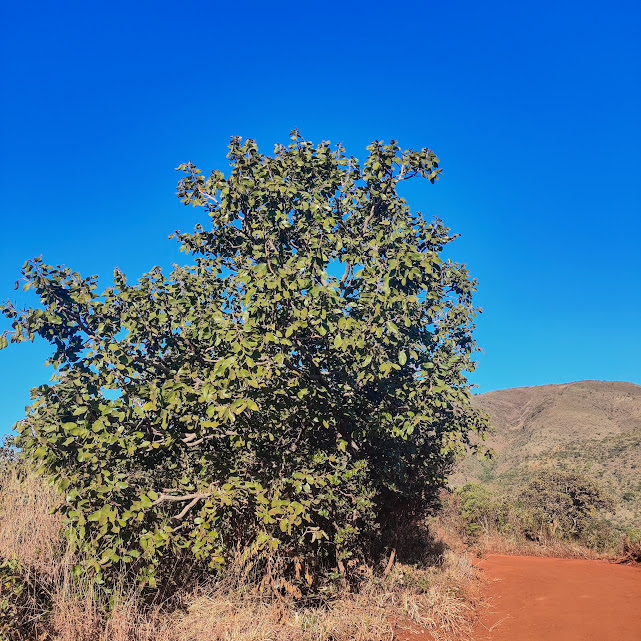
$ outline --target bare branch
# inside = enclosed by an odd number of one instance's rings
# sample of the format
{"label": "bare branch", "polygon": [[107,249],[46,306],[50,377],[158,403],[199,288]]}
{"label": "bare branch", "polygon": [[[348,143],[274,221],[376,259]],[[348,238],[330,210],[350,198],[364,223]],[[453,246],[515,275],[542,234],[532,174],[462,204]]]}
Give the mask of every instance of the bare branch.
{"label": "bare branch", "polygon": [[191,500],[191,502],[187,504],[179,514],[173,517],[176,520],[182,520],[187,513],[197,504],[200,499],[201,498],[197,497]]}
{"label": "bare branch", "polygon": [[207,493],[203,493],[199,492],[190,494],[177,496],[163,493],[159,495],[158,499],[153,502],[153,505],[157,505],[163,502],[179,502],[204,499],[212,496],[211,492]]}
{"label": "bare branch", "polygon": [[363,235],[366,234],[368,226],[374,216],[376,208],[376,204],[373,204],[371,208],[370,213],[364,222],[362,231]]}
{"label": "bare branch", "polygon": [[351,263],[350,261],[346,261],[344,274],[343,275],[341,279],[339,284],[341,288],[343,288],[346,282],[352,267]]}

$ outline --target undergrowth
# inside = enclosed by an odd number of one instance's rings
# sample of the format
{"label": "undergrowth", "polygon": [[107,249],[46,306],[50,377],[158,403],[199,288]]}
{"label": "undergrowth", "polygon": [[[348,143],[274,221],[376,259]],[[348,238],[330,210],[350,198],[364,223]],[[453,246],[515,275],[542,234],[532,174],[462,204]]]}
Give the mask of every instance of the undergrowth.
{"label": "undergrowth", "polygon": [[432,524],[432,530],[454,550],[474,550],[477,555],[492,552],[499,553],[544,556],[595,558],[634,558],[641,537],[637,531],[622,532],[607,518],[612,506],[612,499],[602,492],[594,482],[578,474],[548,470],[520,489],[508,492],[492,491],[481,483],[469,483],[454,491],[443,491],[441,498],[442,508]]}
{"label": "undergrowth", "polygon": [[338,574],[313,595],[304,596],[286,588],[287,580],[278,576],[276,560],[271,581],[277,582],[277,590],[247,570],[247,552],[239,549],[237,563],[222,576],[192,576],[179,585],[180,571],[168,590],[143,593],[124,573],[115,588],[107,594],[85,575],[75,576],[74,567],[81,561],[62,536],[60,517],[52,512],[60,496],[41,479],[17,464],[0,474],[0,640],[5,641],[207,641],[340,641],[350,639],[370,641],[396,638],[399,631],[430,630],[436,640],[465,637],[473,621],[476,584],[471,558],[450,551],[421,527],[410,528],[396,543],[396,563],[388,564],[384,559],[378,567],[359,566],[360,582],[349,584]]}
{"label": "undergrowth", "polygon": [[607,556],[621,562],[641,562],[641,542],[634,535],[618,541],[608,529],[603,539],[595,539],[596,524],[603,523],[603,515],[589,509],[576,531],[561,530],[561,522],[543,518],[527,504],[492,494],[480,486],[468,486],[459,492],[443,492],[441,510],[425,524],[409,523],[398,529],[400,534],[378,565],[352,567],[350,575],[360,579],[347,581],[338,571],[321,585],[303,595],[281,570],[293,564],[303,581],[306,569],[294,559],[271,558],[255,564],[255,551],[240,548],[224,574],[202,574],[177,560],[162,589],[142,591],[124,570],[112,591],[107,592],[86,576],[73,571],[82,560],[63,537],[61,518],[53,511],[61,496],[43,480],[15,461],[0,471],[0,641],[269,641],[376,641],[428,630],[436,641],[466,637],[472,628],[480,587],[475,575],[471,551],[479,555],[489,552],[592,558]]}

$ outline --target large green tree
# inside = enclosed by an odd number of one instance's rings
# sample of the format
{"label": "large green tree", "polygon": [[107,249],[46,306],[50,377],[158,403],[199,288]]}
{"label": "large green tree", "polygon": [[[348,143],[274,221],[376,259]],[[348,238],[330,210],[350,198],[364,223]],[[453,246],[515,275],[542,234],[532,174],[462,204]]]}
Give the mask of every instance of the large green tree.
{"label": "large green tree", "polygon": [[300,575],[305,563],[308,584],[315,581],[312,564],[348,571],[380,534],[389,532],[408,515],[420,516],[444,482],[457,453],[486,428],[486,419],[471,407],[466,373],[474,369],[474,282],[463,265],[441,258],[443,247],[454,238],[440,220],[413,213],[397,191],[400,182],[416,177],[439,180],[438,158],[429,149],[403,150],[395,143],[374,142],[363,165],[326,141],[316,146],[293,131],[291,143],[263,156],[253,140],[232,139],[229,148],[230,172],[214,171],[206,178],[191,162],[180,166],[179,196],[184,203],[204,207],[210,222],[190,233],[174,233],[192,264],[174,267],[168,277],[157,267],[132,284],[116,269],[113,286],[98,294],[97,279],[31,259],[23,268],[24,287],[36,289],[40,305],[23,310],[6,301],[2,310],[14,325],[0,346],[40,336],[52,344],[56,375],[50,384],[35,388],[29,414],[17,425],[22,449],[65,491],[63,509],[71,536],[88,550],[89,566],[100,581],[115,564],[126,563],[153,585],[163,560],[180,553],[220,568],[237,549],[257,557],[274,551]]}

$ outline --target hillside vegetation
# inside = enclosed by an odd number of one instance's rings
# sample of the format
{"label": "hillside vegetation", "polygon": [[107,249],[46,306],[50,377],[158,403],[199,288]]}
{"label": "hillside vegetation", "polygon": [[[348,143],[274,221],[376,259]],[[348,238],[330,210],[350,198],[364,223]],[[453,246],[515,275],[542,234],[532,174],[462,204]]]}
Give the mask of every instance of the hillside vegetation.
{"label": "hillside vegetation", "polygon": [[622,530],[637,529],[641,520],[641,386],[628,382],[582,381],[566,384],[506,389],[475,396],[472,404],[489,413],[494,430],[486,442],[494,452],[493,458],[483,459],[467,456],[450,482],[455,488],[470,482],[481,482],[491,490],[511,492],[522,486],[542,470],[549,469],[577,472],[593,480],[614,499],[613,523]]}

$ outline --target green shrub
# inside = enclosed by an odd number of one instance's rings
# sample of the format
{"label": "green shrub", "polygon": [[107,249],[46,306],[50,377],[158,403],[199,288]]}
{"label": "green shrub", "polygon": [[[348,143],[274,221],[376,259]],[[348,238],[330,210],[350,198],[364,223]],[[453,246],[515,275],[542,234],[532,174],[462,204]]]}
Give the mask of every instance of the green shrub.
{"label": "green shrub", "polygon": [[621,547],[621,534],[608,519],[596,513],[590,517],[576,538],[588,548],[601,552],[606,552],[616,550]]}
{"label": "green shrub", "polygon": [[371,550],[385,548],[371,541],[392,539],[400,524],[425,512],[472,432],[484,432],[488,421],[471,406],[466,372],[474,370],[474,283],[464,265],[441,259],[442,249],[454,238],[440,220],[413,213],[397,192],[398,183],[418,175],[433,182],[439,178],[438,158],[428,149],[403,151],[397,144],[372,143],[364,165],[324,142],[315,147],[295,132],[289,147],[277,146],[273,156],[260,155],[254,142],[232,138],[229,154],[231,174],[215,171],[206,179],[192,163],[181,165],[180,197],[185,204],[204,207],[212,225],[174,234],[193,264],[175,268],[167,278],[157,267],[133,285],[116,269],[113,286],[97,294],[97,280],[34,259],[23,266],[24,289],[35,288],[40,304],[24,311],[7,302],[3,313],[13,321],[12,343],[42,337],[53,345],[54,382],[32,390],[33,403],[18,429],[24,454],[63,490],[68,534],[88,559],[83,568],[99,582],[125,567],[151,587],[190,563],[217,571],[242,552],[246,570],[273,580],[274,572],[297,576],[302,590],[316,585],[319,573],[334,568],[343,575]]}
{"label": "green shrub", "polygon": [[485,486],[479,483],[468,483],[456,491],[456,493],[459,503],[459,516],[462,521],[462,530],[469,536],[477,536],[483,532],[487,532],[496,525],[495,504],[495,498]]}
{"label": "green shrub", "polygon": [[612,499],[603,493],[592,480],[578,473],[572,472],[547,470],[541,472],[520,491],[518,498],[523,504],[525,516],[525,533],[531,538],[541,538],[545,536],[556,538],[581,538],[590,528],[594,532],[598,529],[595,523],[599,511],[611,509],[613,505]]}
{"label": "green shrub", "polygon": [[612,507],[612,499],[603,493],[593,481],[576,473],[549,470],[542,472],[519,490],[511,493],[495,493],[481,483],[468,483],[455,492],[455,511],[459,531],[470,539],[478,539],[480,535],[498,534],[515,541],[526,539],[543,543],[551,541],[573,540],[598,551],[614,550],[620,547],[620,534],[603,513]]}
{"label": "green shrub", "polygon": [[0,484],[1,482],[1,477],[8,473],[11,468],[17,464],[19,452],[15,446],[15,437],[11,435],[8,435],[3,437],[0,443]]}

